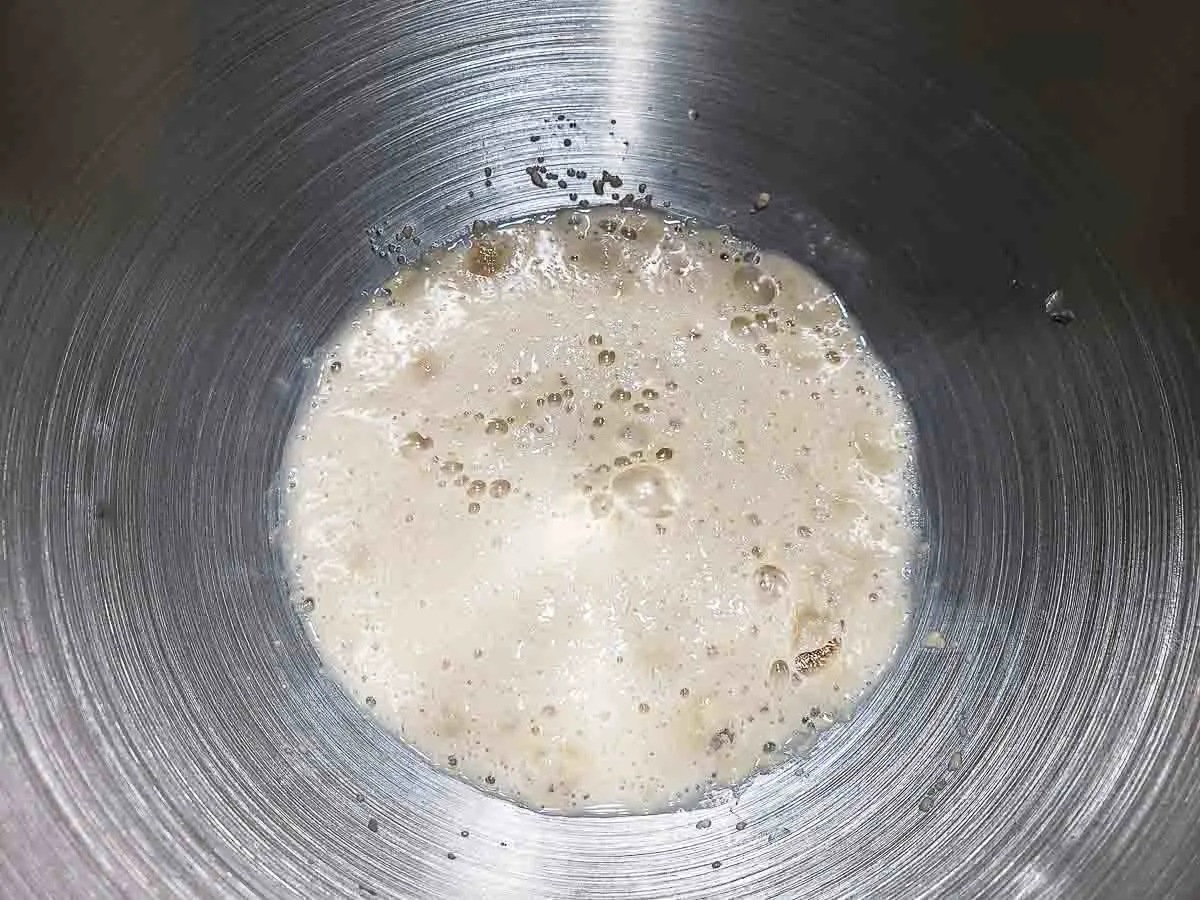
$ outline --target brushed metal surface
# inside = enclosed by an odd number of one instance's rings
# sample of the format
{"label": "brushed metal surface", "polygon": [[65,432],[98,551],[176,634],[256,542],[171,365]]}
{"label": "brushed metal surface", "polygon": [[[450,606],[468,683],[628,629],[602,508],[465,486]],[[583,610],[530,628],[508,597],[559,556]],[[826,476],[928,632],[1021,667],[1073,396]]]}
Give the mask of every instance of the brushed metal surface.
{"label": "brushed metal surface", "polygon": [[[1163,180],[1185,155],[1145,150],[1126,126],[1174,147],[1160,125],[1186,101],[1185,40],[1106,14],[1103,42],[1057,6],[1040,30],[1003,29],[976,5],[620,0],[537,5],[360,0],[112,0],[88,5],[12,0],[0,13],[0,562],[0,895],[7,897],[1080,897],[1196,897],[1200,884],[1193,846],[1200,821],[1200,358],[1190,253],[1166,223],[1180,184]],[[508,220],[587,198],[602,168],[685,212],[806,260],[839,289],[899,378],[915,410],[929,529],[909,643],[859,715],[803,759],[700,812],[607,819],[548,818],[487,797],[430,769],[327,682],[277,575],[272,482],[312,352],[337,318],[405,258],[484,219]],[[568,189],[534,187],[525,171],[541,157],[551,172],[588,171]],[[1053,290],[1075,319],[1058,325],[1043,307]],[[942,651],[921,642],[934,628],[947,637]],[[752,198],[766,189],[770,208],[751,216]]]}

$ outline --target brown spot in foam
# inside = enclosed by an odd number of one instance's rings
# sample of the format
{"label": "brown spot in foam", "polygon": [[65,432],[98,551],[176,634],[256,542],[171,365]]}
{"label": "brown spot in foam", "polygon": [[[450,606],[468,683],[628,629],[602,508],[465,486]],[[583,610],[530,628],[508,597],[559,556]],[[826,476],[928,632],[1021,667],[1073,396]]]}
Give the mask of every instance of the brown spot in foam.
{"label": "brown spot in foam", "polygon": [[428,381],[438,376],[444,369],[445,365],[441,357],[431,351],[420,354],[409,364],[409,368],[420,381]]}
{"label": "brown spot in foam", "polygon": [[491,237],[473,239],[466,255],[466,267],[473,274],[486,277],[495,276],[506,268],[511,259],[511,249],[505,242]]}
{"label": "brown spot in foam", "polygon": [[838,653],[842,645],[841,636],[834,636],[822,645],[814,649],[804,650],[797,654],[794,661],[794,672],[802,674],[811,672],[821,668]]}

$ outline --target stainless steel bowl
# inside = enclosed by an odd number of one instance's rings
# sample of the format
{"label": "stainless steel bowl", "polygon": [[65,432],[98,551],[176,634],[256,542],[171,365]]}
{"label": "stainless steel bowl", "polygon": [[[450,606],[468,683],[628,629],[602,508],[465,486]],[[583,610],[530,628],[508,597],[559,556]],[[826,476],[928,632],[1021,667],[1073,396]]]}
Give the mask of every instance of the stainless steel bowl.
{"label": "stainless steel bowl", "polygon": [[[0,694],[0,895],[7,897],[587,897],[592,898],[1197,897],[1195,842],[1200,819],[1200,354],[1191,251],[1172,216],[1186,206],[1190,47],[1186,22],[1106,6],[956,3],[609,0],[542,5],[394,0],[115,0],[81,5],[9,0],[0,18]],[[839,288],[902,383],[916,415],[930,548],[917,573],[912,631],[897,663],[856,717],[803,758],[704,811],[644,817],[555,819],[488,798],[434,770],[362,715],[326,677],[282,586],[273,545],[273,478],[302,387],[302,363],[345,309],[419,248],[463,233],[475,219],[508,220],[567,204],[567,190],[534,187],[525,170],[541,155],[552,169],[611,170],[665,204],[805,260]],[[773,196],[766,211],[748,212],[760,190]]]}

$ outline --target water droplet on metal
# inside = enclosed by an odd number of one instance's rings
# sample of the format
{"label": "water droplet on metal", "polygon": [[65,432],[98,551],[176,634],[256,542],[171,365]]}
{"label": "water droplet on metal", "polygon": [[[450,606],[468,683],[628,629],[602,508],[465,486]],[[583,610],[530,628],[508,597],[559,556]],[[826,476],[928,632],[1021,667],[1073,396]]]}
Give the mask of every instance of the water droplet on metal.
{"label": "water droplet on metal", "polygon": [[1066,304],[1061,290],[1054,290],[1045,301],[1045,310],[1053,323],[1064,325],[1072,323],[1075,319],[1075,314]]}

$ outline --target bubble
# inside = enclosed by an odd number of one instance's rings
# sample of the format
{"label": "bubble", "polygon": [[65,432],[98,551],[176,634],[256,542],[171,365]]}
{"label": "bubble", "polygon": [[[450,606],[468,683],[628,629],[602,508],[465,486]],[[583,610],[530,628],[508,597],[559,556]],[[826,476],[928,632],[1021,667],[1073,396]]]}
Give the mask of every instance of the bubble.
{"label": "bubble", "polygon": [[507,480],[503,479],[497,479],[490,484],[489,491],[490,496],[497,499],[501,499],[507,497],[511,491],[512,487],[511,483]]}
{"label": "bubble", "polygon": [[589,506],[592,513],[596,518],[602,518],[607,516],[611,513],[613,506],[613,500],[611,496],[607,494],[597,494],[591,498]]}
{"label": "bubble", "polygon": [[786,661],[781,659],[777,659],[772,662],[769,672],[770,677],[773,683],[787,682],[790,678],[790,670]]}
{"label": "bubble", "polygon": [[638,712],[643,714],[650,713],[650,705],[646,702],[643,701],[638,704]]}
{"label": "bubble", "polygon": [[706,830],[710,828],[712,824],[711,820],[706,818],[701,820],[696,823],[696,828],[699,830]]}
{"label": "bubble", "polygon": [[753,337],[753,330],[754,324],[753,320],[746,316],[739,316],[732,317],[729,323],[729,330],[734,337],[745,339],[749,339]]}
{"label": "bubble", "polygon": [[496,418],[489,420],[485,428],[485,433],[490,435],[495,434],[506,435],[510,427],[504,419]]}
{"label": "bubble", "polygon": [[672,449],[669,447],[660,447],[655,454],[655,458],[660,461],[667,461],[672,459],[674,454]]}
{"label": "bubble", "polygon": [[431,449],[434,443],[432,438],[423,435],[419,432],[414,431],[407,433],[401,443],[401,450],[414,450],[425,451]]}
{"label": "bubble", "polygon": [[477,502],[472,502],[468,504],[468,513],[473,514],[479,513],[481,509],[481,505]]}
{"label": "bubble", "polygon": [[456,460],[446,460],[440,467],[442,472],[446,474],[457,474],[462,472],[463,468],[463,464]]}
{"label": "bubble", "polygon": [[778,288],[774,279],[760,268],[754,265],[742,265],[734,269],[733,276],[733,281],[736,292],[740,298],[755,305],[766,305],[774,302],[778,294]]}
{"label": "bubble", "polygon": [[647,400],[654,400],[659,398],[659,392],[652,388],[647,387],[642,390],[642,397]]}
{"label": "bubble", "polygon": [[487,488],[486,482],[477,479],[471,481],[467,487],[467,495],[470,497],[478,497],[483,495]]}
{"label": "bubble", "polygon": [[307,614],[314,611],[316,603],[315,599],[311,596],[304,596],[299,605],[300,611]]}
{"label": "bubble", "polygon": [[596,347],[603,345],[603,336],[597,333],[593,333],[588,338],[588,345]]}
{"label": "bubble", "polygon": [[643,402],[638,402],[633,405],[633,409],[636,413],[645,415],[651,413],[651,407]]}
{"label": "bubble", "polygon": [[615,363],[616,359],[616,353],[612,350],[602,350],[598,355],[598,360],[601,365],[611,365]]}
{"label": "bubble", "polygon": [[594,427],[602,427],[605,423],[605,418],[602,416],[594,416],[592,423]]}
{"label": "bubble", "polygon": [[672,515],[678,506],[674,487],[669,476],[656,466],[649,464],[638,464],[625,469],[616,475],[612,481],[613,494],[627,508],[639,515],[648,518],[664,518]]}
{"label": "bubble", "polygon": [[563,401],[563,395],[559,392],[551,392],[545,397],[548,404],[555,406],[561,405]]}
{"label": "bubble", "polygon": [[754,576],[754,582],[760,596],[767,600],[778,600],[787,594],[789,586],[789,579],[786,573],[778,567],[770,564],[765,564],[756,569]]}
{"label": "bubble", "polygon": [[616,402],[628,402],[632,397],[632,393],[624,388],[616,388],[610,396],[610,399]]}

